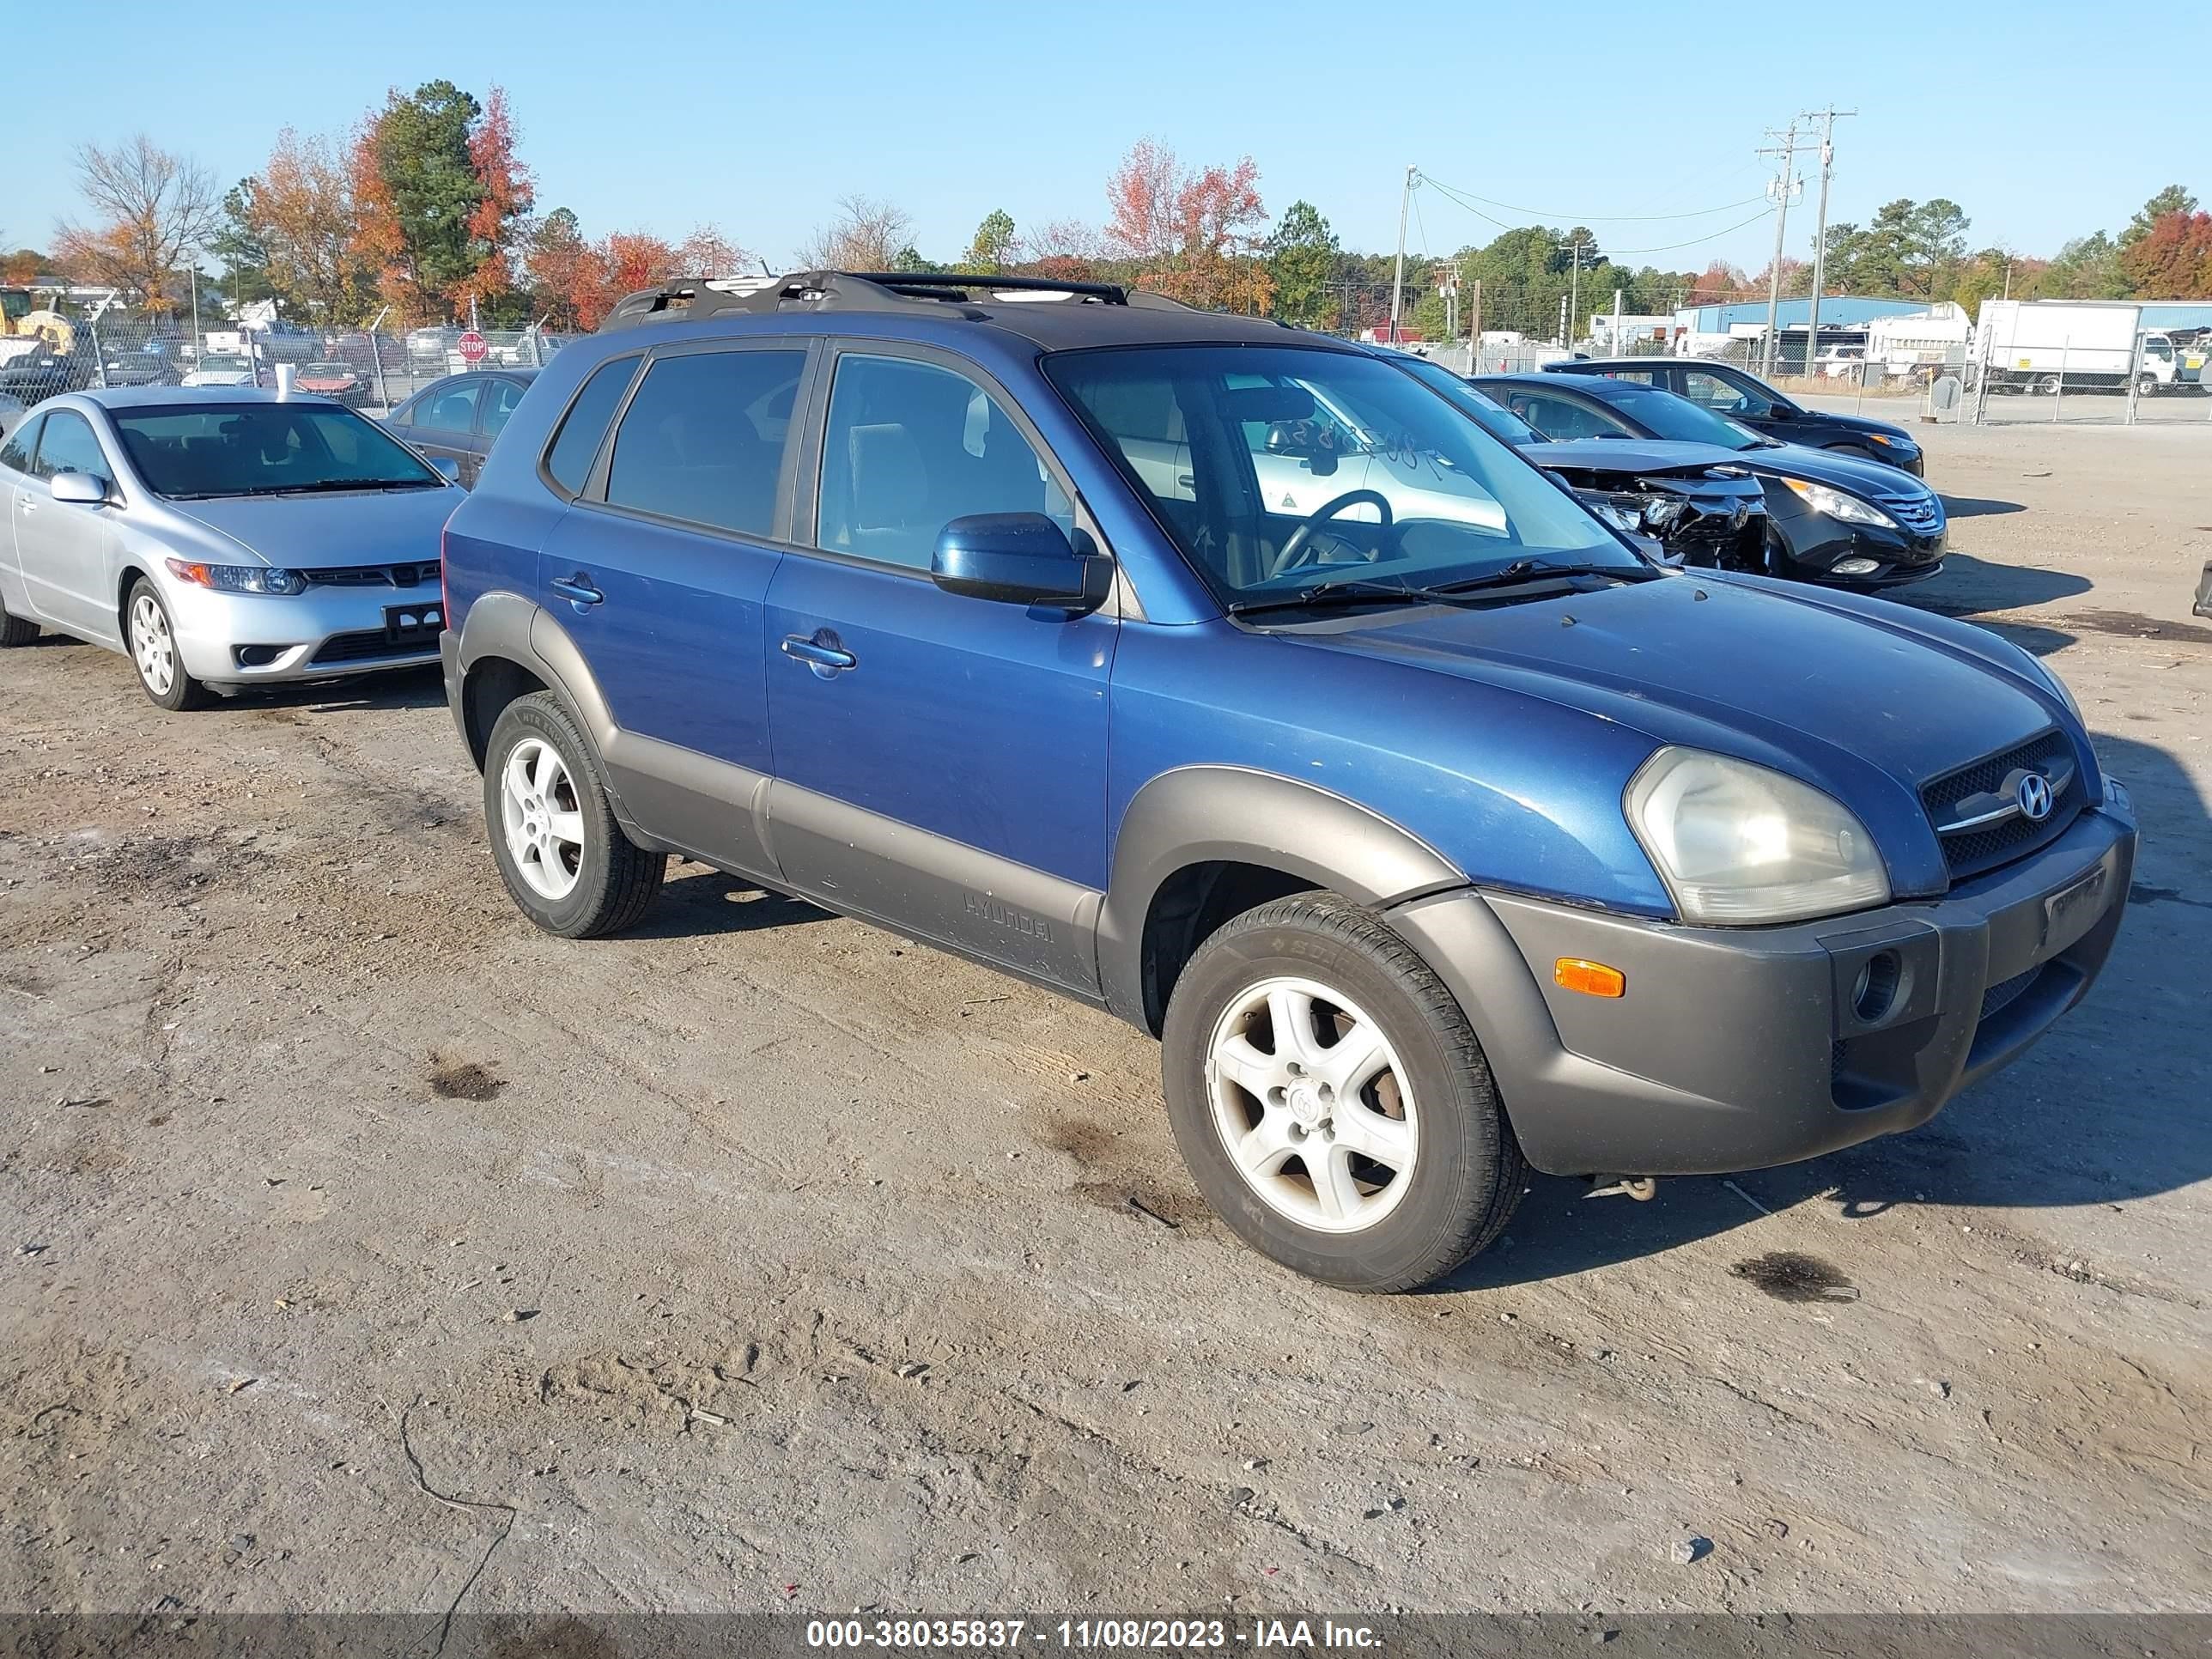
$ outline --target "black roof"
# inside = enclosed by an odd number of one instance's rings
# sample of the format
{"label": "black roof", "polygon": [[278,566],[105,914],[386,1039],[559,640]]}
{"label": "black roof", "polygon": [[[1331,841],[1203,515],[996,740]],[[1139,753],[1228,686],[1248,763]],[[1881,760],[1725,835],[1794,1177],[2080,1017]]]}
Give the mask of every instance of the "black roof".
{"label": "black roof", "polygon": [[1118,343],[1281,343],[1290,336],[1305,343],[1346,349],[1344,343],[1265,319],[1200,310],[1173,300],[1115,284],[1026,276],[978,276],[957,274],[811,271],[775,278],[689,279],[624,296],[599,326],[602,333],[650,324],[681,321],[736,321],[746,316],[851,313],[902,313],[939,321],[954,319],[992,325],[1049,349]]}
{"label": "black roof", "polygon": [[[1603,399],[1625,398],[1653,395],[1673,396],[1663,390],[1642,382],[1624,382],[1599,376],[1568,377],[1568,386],[1572,391]],[[1494,386],[1509,386],[1554,393],[1563,391],[1560,376],[1542,372],[1485,374],[1472,378],[1471,384],[1479,389]]]}

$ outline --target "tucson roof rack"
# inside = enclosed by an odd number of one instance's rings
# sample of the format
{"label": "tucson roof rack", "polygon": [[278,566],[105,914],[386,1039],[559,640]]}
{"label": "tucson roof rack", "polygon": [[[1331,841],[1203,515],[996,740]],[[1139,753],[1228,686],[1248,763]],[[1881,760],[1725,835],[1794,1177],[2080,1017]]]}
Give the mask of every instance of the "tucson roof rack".
{"label": "tucson roof rack", "polygon": [[996,276],[934,272],[861,272],[817,270],[777,276],[682,279],[624,296],[599,325],[602,332],[650,322],[702,319],[734,313],[769,313],[793,309],[883,310],[947,304],[975,307],[994,298],[1073,304],[1180,307],[1180,303],[1109,283],[1058,279],[1032,275]]}

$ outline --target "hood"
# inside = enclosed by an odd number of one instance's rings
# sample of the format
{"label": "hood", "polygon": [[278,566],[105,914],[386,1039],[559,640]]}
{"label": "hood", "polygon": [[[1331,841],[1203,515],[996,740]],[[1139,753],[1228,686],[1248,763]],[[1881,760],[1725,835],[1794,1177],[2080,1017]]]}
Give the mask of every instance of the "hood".
{"label": "hood", "polygon": [[2056,700],[1982,649],[1951,638],[1903,607],[1869,601],[1849,609],[1801,601],[1782,586],[1705,580],[1700,572],[1554,599],[1477,609],[1431,608],[1350,616],[1286,635],[1317,649],[1354,653],[1501,688],[1582,712],[1662,744],[1680,744],[1733,755],[1802,778],[1850,806],[1882,848],[1898,893],[1942,892],[1949,879],[1917,793],[1926,781],[2068,722]]}
{"label": "hood", "polygon": [[266,496],[167,502],[169,511],[232,540],[272,566],[308,569],[435,560],[445,520],[466,495],[455,486],[432,489],[373,490],[298,496]]}
{"label": "hood", "polygon": [[1756,474],[1796,478],[1830,486],[1877,501],[1912,502],[1935,499],[1929,487],[1911,475],[1882,463],[1858,459],[1833,451],[1785,443],[1778,446],[1730,453],[1735,464]]}
{"label": "hood", "polygon": [[1537,465],[1555,470],[1563,468],[1619,474],[1698,472],[1723,466],[1741,467],[1739,455],[1717,445],[1644,439],[1584,439],[1542,442],[1521,447],[1521,453]]}
{"label": "hood", "polygon": [[1920,447],[1917,439],[1905,428],[1899,425],[1853,414],[1821,410],[1808,411],[1814,417],[1832,427],[1855,432],[1879,434],[1917,450]]}

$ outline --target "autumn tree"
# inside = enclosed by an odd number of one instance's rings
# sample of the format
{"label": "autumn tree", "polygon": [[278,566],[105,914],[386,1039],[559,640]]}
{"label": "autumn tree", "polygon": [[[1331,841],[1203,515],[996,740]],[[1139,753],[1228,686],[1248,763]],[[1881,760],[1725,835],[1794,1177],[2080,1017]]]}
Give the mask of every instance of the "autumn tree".
{"label": "autumn tree", "polygon": [[404,96],[394,90],[358,131],[350,155],[351,182],[357,213],[354,253],[375,271],[382,296],[413,321],[447,314],[453,307],[512,288],[524,216],[532,203],[530,175],[514,157],[514,137],[503,94],[495,88],[485,106],[450,82],[438,79]]}
{"label": "autumn tree", "polygon": [[89,226],[64,222],[57,230],[52,256],[91,282],[116,288],[150,312],[173,309],[176,271],[187,254],[198,249],[219,223],[219,197],[212,176],[196,162],[156,146],[143,133],[109,149],[88,143],[77,149],[75,160],[78,186],[94,219]]}
{"label": "autumn tree", "polygon": [[1021,272],[1060,281],[1097,281],[1105,252],[1101,235],[1094,228],[1081,221],[1071,219],[1051,222],[1021,236],[1015,252]]}
{"label": "autumn tree", "polygon": [[1257,270],[1258,229],[1267,217],[1257,187],[1258,168],[1249,155],[1234,163],[1187,169],[1171,149],[1146,137],[1132,146],[1109,179],[1107,240],[1116,250],[1139,264],[1140,284],[1193,304],[1261,310],[1271,298],[1273,283]]}
{"label": "autumn tree", "polygon": [[811,240],[797,252],[798,263],[807,270],[881,271],[896,269],[901,252],[909,251],[914,230],[909,215],[894,204],[858,193],[838,198],[836,216],[827,225],[817,228]]}
{"label": "autumn tree", "polygon": [[371,274],[355,249],[356,216],[350,171],[329,140],[301,137],[289,128],[281,131],[264,170],[239,183],[224,198],[225,222],[207,245],[225,263],[227,288],[233,301],[275,298],[291,315],[325,323],[358,320],[369,291]]}
{"label": "autumn tree", "polygon": [[32,249],[22,247],[0,256],[0,282],[12,286],[24,286],[34,282],[42,274],[46,262],[44,255]]}
{"label": "autumn tree", "polygon": [[2117,240],[2123,252],[2131,249],[2152,233],[2159,222],[2173,214],[2189,215],[2197,211],[2197,199],[2181,185],[2169,185],[2149,198],[2131,218]]}
{"label": "autumn tree", "polygon": [[2146,232],[2121,252],[2121,263],[2135,296],[2148,300],[2166,300],[2197,297],[2212,289],[2212,214],[2175,209],[2157,217]]}
{"label": "autumn tree", "polygon": [[574,210],[562,207],[555,209],[533,228],[529,246],[523,257],[524,275],[535,311],[562,330],[595,326],[598,318],[582,321],[580,296],[596,289],[596,278],[589,270],[593,256]]}

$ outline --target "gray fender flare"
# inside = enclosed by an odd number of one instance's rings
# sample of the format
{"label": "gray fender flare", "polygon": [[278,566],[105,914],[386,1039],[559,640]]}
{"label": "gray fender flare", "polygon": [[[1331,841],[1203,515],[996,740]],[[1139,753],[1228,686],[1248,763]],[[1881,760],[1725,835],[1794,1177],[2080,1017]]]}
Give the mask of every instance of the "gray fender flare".
{"label": "gray fender flare", "polygon": [[[512,592],[489,592],[469,607],[458,652],[463,680],[485,659],[505,659],[527,670],[564,698],[602,757],[605,757],[617,731],[605,697],[580,651],[558,623],[540,606]],[[472,749],[489,733],[468,733]],[[457,708],[456,714],[465,719],[465,708]]]}
{"label": "gray fender flare", "polygon": [[1142,937],[1154,899],[1170,876],[1190,865],[1218,861],[1246,863],[1281,870],[1376,909],[1468,883],[1467,875],[1423,841],[1362,805],[1307,782],[1243,767],[1200,764],[1161,774],[1144,785],[1131,801],[1120,823],[1097,938],[1101,983],[1109,1007],[1120,1017],[1147,1029]]}

